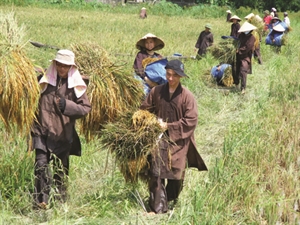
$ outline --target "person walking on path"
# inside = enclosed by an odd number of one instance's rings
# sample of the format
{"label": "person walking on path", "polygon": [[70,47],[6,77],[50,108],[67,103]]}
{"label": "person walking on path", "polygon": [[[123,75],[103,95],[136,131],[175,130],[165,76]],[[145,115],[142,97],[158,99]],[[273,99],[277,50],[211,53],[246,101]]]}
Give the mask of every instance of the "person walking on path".
{"label": "person walking on path", "polygon": [[231,36],[237,39],[239,35],[238,31],[240,28],[240,24],[238,23],[242,20],[237,16],[235,15],[231,17],[229,21],[233,23],[231,25],[231,29],[230,36]]}
{"label": "person walking on path", "polygon": [[[213,45],[214,40],[213,35],[211,31],[212,27],[210,24],[206,24],[205,26],[205,30],[201,32],[199,36],[195,45],[195,47],[194,51],[197,51],[197,58],[200,59],[201,59],[201,57],[205,56],[206,52],[208,47]],[[197,50],[198,48],[198,52]]]}
{"label": "person walking on path", "polygon": [[286,27],[290,27],[290,20],[288,16],[288,13],[286,12],[284,12],[284,17],[283,22],[288,26]]}
{"label": "person walking on path", "polygon": [[231,17],[231,15],[232,15],[230,10],[227,10],[226,13],[227,13],[226,22],[231,22],[229,21]]}
{"label": "person walking on path", "polygon": [[255,26],[246,21],[241,27],[239,31],[238,32],[240,33],[239,38],[239,46],[236,52],[236,72],[233,77],[235,86],[236,85],[237,87],[241,81],[241,84],[240,89],[242,94],[245,94],[246,87],[247,81],[247,74],[251,74],[252,72],[252,57],[254,49],[255,38],[252,33],[253,30],[257,29]]}
{"label": "person walking on path", "polygon": [[156,155],[152,155],[150,162],[151,166],[149,176],[149,205],[152,212],[157,213],[167,213],[168,207],[172,200],[175,205],[183,186],[184,176],[186,166],[191,167],[196,167],[199,171],[208,170],[203,160],[197,150],[194,136],[194,132],[198,122],[198,111],[196,99],[188,89],[181,85],[180,80],[188,76],[184,73],[184,64],[179,60],[170,60],[165,67],[166,71],[166,76],[168,83],[156,86],[151,91],[147,97],[143,102],[140,109],[148,111],[155,114],[159,120],[161,127],[165,130],[164,134],[168,136],[171,141],[168,142],[160,138],[159,148]]}
{"label": "person walking on path", "polygon": [[[75,56],[72,51],[63,49],[58,51],[50,66],[42,77],[40,77],[39,82],[41,89],[38,111],[36,115],[36,120],[33,124],[31,132],[32,147],[35,151],[35,163],[34,172],[35,176],[34,195],[35,207],[39,208],[46,209],[49,203],[51,186],[54,184],[58,192],[54,194],[57,199],[64,202],[67,198],[67,182],[69,171],[69,156],[74,155],[81,156],[81,146],[79,138],[75,128],[75,120],[81,118],[89,113],[91,109],[91,105],[88,99],[86,92],[87,87],[80,74],[75,63]],[[50,161],[53,161],[54,167],[50,168]],[[53,174],[49,171],[53,170]]]}

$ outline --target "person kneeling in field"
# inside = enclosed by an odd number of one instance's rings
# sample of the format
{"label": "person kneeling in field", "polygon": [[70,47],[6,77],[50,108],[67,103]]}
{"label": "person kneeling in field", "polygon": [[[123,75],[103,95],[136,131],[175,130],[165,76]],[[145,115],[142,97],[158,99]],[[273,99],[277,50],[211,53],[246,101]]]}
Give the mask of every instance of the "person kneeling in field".
{"label": "person kneeling in field", "polygon": [[170,141],[168,143],[165,139],[161,139],[157,151],[151,155],[149,177],[149,190],[150,194],[149,201],[149,206],[152,212],[157,213],[166,213],[168,210],[168,204],[173,201],[174,206],[178,200],[179,195],[183,187],[183,183],[186,165],[186,161],[189,167],[195,167],[199,170],[208,170],[203,160],[197,150],[194,136],[194,132],[198,122],[198,110],[196,100],[192,93],[186,88],[181,85],[180,80],[185,77],[189,77],[184,72],[184,66],[182,62],[176,59],[168,62],[165,67],[166,73],[167,83],[153,87],[147,97],[141,105],[140,109],[148,111],[156,115],[165,134],[169,137]]}
{"label": "person kneeling in field", "polygon": [[[33,125],[31,132],[32,142],[32,148],[35,149],[35,167],[34,171],[35,177],[35,189],[34,194],[35,206],[46,210],[49,203],[51,185],[53,180],[58,192],[55,194],[59,200],[65,202],[67,195],[67,180],[69,172],[69,156],[74,155],[81,156],[81,146],[80,141],[75,129],[75,121],[89,113],[91,109],[91,105],[87,96],[86,91],[87,87],[80,74],[74,61],[75,57],[73,52],[69,50],[59,50],[55,58],[46,72],[39,81],[41,89],[38,111],[36,115],[36,120]],[[53,161],[53,175],[51,174],[50,161]]]}

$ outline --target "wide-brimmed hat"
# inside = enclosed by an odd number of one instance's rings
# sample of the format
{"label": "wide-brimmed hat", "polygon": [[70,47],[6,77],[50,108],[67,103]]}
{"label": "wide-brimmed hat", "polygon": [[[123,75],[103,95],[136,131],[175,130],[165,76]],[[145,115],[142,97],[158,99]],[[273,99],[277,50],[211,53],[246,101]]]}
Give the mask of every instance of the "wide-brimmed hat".
{"label": "wide-brimmed hat", "polygon": [[66,49],[62,49],[58,51],[55,58],[53,60],[61,63],[67,65],[72,65],[76,66],[75,61],[75,54],[71,51]]}
{"label": "wide-brimmed hat", "polygon": [[231,11],[229,10],[225,11],[228,13],[231,13]]}
{"label": "wide-brimmed hat", "polygon": [[239,21],[241,21],[241,19],[236,15],[232,16],[229,20],[231,22],[235,19]]}
{"label": "wide-brimmed hat", "polygon": [[266,14],[270,14],[269,10],[265,10],[264,13]]}
{"label": "wide-brimmed hat", "polygon": [[243,18],[248,19],[249,19],[254,16],[256,16],[252,13],[249,14]]}
{"label": "wide-brimmed hat", "polygon": [[176,59],[174,60],[172,60],[168,61],[167,66],[166,64],[165,69],[171,69],[177,74],[182,77],[188,77],[184,72],[184,65],[180,60]]}
{"label": "wide-brimmed hat", "polygon": [[257,29],[258,28],[248,22],[247,21],[245,22],[244,23],[240,28],[238,31],[238,33],[250,31]]}
{"label": "wide-brimmed hat", "polygon": [[149,38],[150,38],[154,39],[155,43],[155,47],[152,50],[154,51],[159,50],[163,48],[165,44],[164,44],[163,40],[154,35],[154,34],[149,33],[147,34],[140,39],[136,44],[136,48],[140,50],[145,49],[145,40]]}
{"label": "wide-brimmed hat", "polygon": [[205,26],[205,28],[212,29],[212,28],[211,24],[207,23]]}
{"label": "wide-brimmed hat", "polygon": [[277,24],[277,25],[273,27],[274,30],[280,32],[284,32],[285,30],[285,29],[281,24]]}

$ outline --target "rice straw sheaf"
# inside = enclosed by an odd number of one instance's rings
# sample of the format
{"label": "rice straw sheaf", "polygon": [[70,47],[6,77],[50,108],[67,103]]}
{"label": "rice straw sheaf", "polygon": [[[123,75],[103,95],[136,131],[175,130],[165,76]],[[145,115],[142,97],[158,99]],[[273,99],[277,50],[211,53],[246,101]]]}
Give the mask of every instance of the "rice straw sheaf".
{"label": "rice straw sheaf", "polygon": [[225,63],[231,64],[235,61],[236,53],[236,49],[238,42],[237,40],[230,39],[227,39],[223,40],[217,44],[212,46],[209,49],[208,47],[208,52],[210,52],[213,56],[215,58],[219,60],[220,62]]}
{"label": "rice straw sheaf", "polygon": [[134,112],[133,111],[128,111],[121,115],[116,122],[106,124],[101,132],[101,142],[115,157],[115,159],[126,182],[137,183],[139,178],[145,181],[145,176],[142,174],[149,169],[149,164],[147,159],[150,154],[157,149],[159,135],[163,132],[159,124],[155,115],[145,110],[138,110]]}
{"label": "rice straw sheaf", "polygon": [[231,87],[233,84],[232,69],[231,67],[227,67],[224,71],[224,73],[222,79],[222,84],[227,87]]}
{"label": "rice straw sheaf", "polygon": [[257,17],[254,16],[248,19],[249,24],[250,23],[256,27],[258,28],[254,31],[258,32],[260,37],[262,37],[264,33],[264,26],[265,26],[262,20],[261,22]]}
{"label": "rice straw sheaf", "polygon": [[35,113],[37,109],[39,94],[40,91],[33,63],[31,61],[26,55],[22,48],[24,33],[24,27],[19,27],[13,13],[13,12],[7,14],[3,13],[0,13],[0,77],[1,81],[0,86],[0,118],[3,122],[7,131],[10,132],[14,126],[21,132],[29,133],[32,124],[35,117]]}
{"label": "rice straw sheaf", "polygon": [[120,114],[128,109],[128,107],[138,107],[140,104],[143,97],[143,91],[142,84],[137,80],[134,77],[131,73],[124,71],[124,66],[117,65],[110,60],[106,51],[100,46],[94,43],[85,42],[87,43],[79,43],[70,45],[76,56],[76,63],[82,75],[87,76],[89,80],[87,91],[88,96],[92,106],[91,112],[81,120],[81,129],[87,140],[91,140],[94,136],[98,136],[104,124],[114,121]]}

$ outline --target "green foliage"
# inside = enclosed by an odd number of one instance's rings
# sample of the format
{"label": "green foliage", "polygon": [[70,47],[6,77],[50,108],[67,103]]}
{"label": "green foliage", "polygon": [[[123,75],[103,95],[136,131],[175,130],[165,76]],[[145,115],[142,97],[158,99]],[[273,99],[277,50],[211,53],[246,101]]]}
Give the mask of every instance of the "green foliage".
{"label": "green foliage", "polygon": [[[299,224],[299,197],[300,189],[299,180],[299,117],[300,104],[299,92],[300,84],[298,79],[300,46],[299,41],[299,14],[290,13],[293,30],[288,35],[287,45],[282,47],[281,53],[276,53],[261,41],[262,66],[253,61],[253,74],[248,74],[247,93],[243,96],[231,89],[226,90],[211,84],[207,72],[219,62],[209,54],[201,60],[183,59],[189,79],[183,79],[183,84],[191,90],[197,99],[199,111],[199,122],[195,133],[198,149],[208,166],[209,172],[199,172],[189,168],[186,172],[184,187],[175,210],[163,215],[148,216],[142,206],[147,207],[148,191],[146,185],[127,186],[111,155],[107,155],[107,150],[96,140],[86,143],[82,137],[83,157],[71,157],[69,190],[70,198],[66,204],[55,203],[48,211],[33,211],[31,207],[33,180],[34,154],[27,154],[26,137],[20,137],[17,131],[9,137],[0,127],[2,139],[0,146],[0,224],[36,224],[40,223],[55,224],[166,224],[170,225],[187,224]],[[123,64],[130,72],[136,52],[135,43],[146,33],[151,32],[163,39],[167,45],[159,52],[165,56],[178,52],[186,56],[194,55],[194,44],[205,23],[212,22],[215,45],[221,41],[220,36],[228,33],[230,24],[225,23],[224,9],[213,6],[203,6],[181,9],[164,2],[170,9],[166,14],[162,14],[162,7],[157,4],[146,6],[150,16],[144,20],[137,18],[141,6],[111,7],[98,4],[96,8],[79,9],[53,4],[50,8],[26,7],[15,7],[17,19],[28,28],[26,38],[44,43],[68,48],[71,44],[87,40],[98,43],[109,52],[117,64]],[[38,66],[47,67],[56,52],[52,49],[38,49],[28,43],[25,47],[28,54]],[[238,10],[238,14],[247,15],[250,9],[245,7]],[[10,11],[12,6],[0,7],[5,11]],[[202,18],[203,12],[208,17]],[[115,55],[122,52],[123,56]],[[212,20],[210,16],[217,16]]]}

